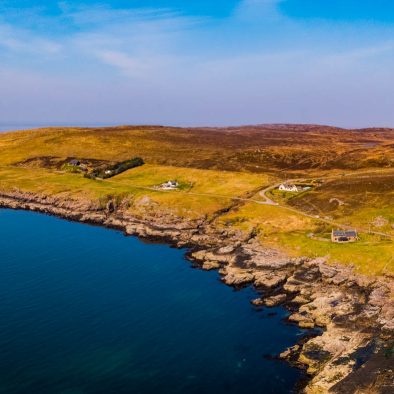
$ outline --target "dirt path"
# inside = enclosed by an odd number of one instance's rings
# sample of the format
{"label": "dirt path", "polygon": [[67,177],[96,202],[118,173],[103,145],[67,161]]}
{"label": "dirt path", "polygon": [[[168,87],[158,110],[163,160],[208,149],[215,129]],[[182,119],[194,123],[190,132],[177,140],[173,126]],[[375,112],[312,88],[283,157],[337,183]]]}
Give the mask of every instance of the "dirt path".
{"label": "dirt path", "polygon": [[[138,189],[163,193],[181,193],[185,195],[190,195],[226,199],[235,201],[246,202],[275,206],[311,219],[325,223],[337,228],[345,230],[354,229],[360,233],[377,235],[393,239],[394,236],[386,233],[368,230],[363,228],[347,226],[343,224],[327,219],[321,217],[321,216],[309,214],[302,211],[283,204],[278,203],[267,196],[267,193],[279,187],[283,183],[301,183],[305,182],[305,178],[299,178],[297,179],[288,179],[266,187],[258,193],[263,200],[252,198],[232,196],[212,193],[207,193],[187,191],[178,190],[174,191],[159,190],[152,187],[148,187],[133,185],[127,183],[127,186]],[[347,174],[313,178],[319,181],[323,181],[331,179],[336,179],[344,176],[357,175],[359,174]],[[368,178],[363,174],[374,174],[379,171],[371,171],[369,172],[365,172],[359,173],[364,175],[363,178]],[[107,180],[106,182],[110,183],[112,182]]]}
{"label": "dirt path", "polygon": [[268,197],[267,197],[266,193],[267,193],[279,187],[282,183],[283,182],[279,183],[274,185],[272,185],[260,191],[259,194],[263,199],[264,197],[264,201],[261,201],[260,203],[268,205],[278,206],[279,204]]}
{"label": "dirt path", "polygon": [[[331,220],[323,218],[317,215],[312,215],[286,205],[278,203],[267,197],[266,193],[267,193],[277,188],[284,183],[301,183],[305,182],[305,178],[301,179],[289,179],[279,183],[270,186],[262,190],[259,194],[265,200],[258,203],[265,204],[280,207],[287,210],[315,220],[329,224],[334,227],[345,230],[355,230],[359,233],[370,234],[386,237],[392,239],[394,239],[392,235],[387,233],[369,230],[363,228],[357,227],[348,226]],[[322,181],[339,178],[338,176],[329,176],[325,177],[314,178],[317,180]],[[372,171],[365,173],[366,172],[360,174],[370,174],[378,172],[379,171]],[[342,175],[343,176],[359,175],[355,174],[347,173]],[[368,178],[368,176],[363,175],[362,178]]]}

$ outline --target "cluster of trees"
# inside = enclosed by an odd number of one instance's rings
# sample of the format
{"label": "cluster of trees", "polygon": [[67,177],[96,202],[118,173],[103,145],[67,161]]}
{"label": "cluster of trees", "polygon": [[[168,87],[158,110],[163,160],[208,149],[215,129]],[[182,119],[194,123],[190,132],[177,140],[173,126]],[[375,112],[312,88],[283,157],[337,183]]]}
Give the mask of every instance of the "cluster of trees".
{"label": "cluster of trees", "polygon": [[85,177],[92,179],[99,178],[105,179],[110,178],[132,168],[138,167],[143,165],[144,163],[143,159],[139,157],[135,157],[135,158],[121,162],[109,167],[102,169],[95,169],[88,174],[85,174]]}

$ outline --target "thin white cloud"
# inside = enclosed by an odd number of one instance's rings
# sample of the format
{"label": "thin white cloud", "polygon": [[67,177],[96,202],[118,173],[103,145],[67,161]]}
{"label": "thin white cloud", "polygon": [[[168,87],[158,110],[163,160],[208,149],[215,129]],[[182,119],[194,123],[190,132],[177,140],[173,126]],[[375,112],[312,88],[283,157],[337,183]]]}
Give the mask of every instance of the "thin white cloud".
{"label": "thin white cloud", "polygon": [[68,18],[77,25],[82,26],[95,26],[102,24],[129,23],[159,19],[166,17],[171,18],[176,14],[164,9],[137,9],[133,10],[119,9],[115,10],[102,5],[103,6],[89,7],[80,7],[73,9],[68,8],[63,10],[63,17]]}
{"label": "thin white cloud", "polygon": [[103,29],[107,29],[112,26],[120,25],[122,27],[129,25],[134,25],[151,23],[151,25],[158,23],[169,30],[184,29],[197,24],[204,20],[203,18],[185,16],[168,8],[146,8],[124,9],[113,9],[106,5],[82,6],[74,6],[64,2],[61,6],[62,13],[61,17],[67,19],[80,28]]}
{"label": "thin white cloud", "polygon": [[97,58],[103,62],[120,70],[124,75],[135,78],[141,78],[146,76],[151,70],[149,70],[150,66],[147,63],[140,59],[136,59],[124,53],[115,51],[108,50],[104,50],[96,53]]}
{"label": "thin white cloud", "polygon": [[61,45],[55,41],[42,37],[36,35],[30,31],[14,27],[8,24],[0,24],[0,47],[1,47],[12,52],[26,53],[48,55],[59,53],[61,49]]}
{"label": "thin white cloud", "polygon": [[330,65],[333,67],[354,66],[358,63],[375,59],[383,55],[394,55],[394,41],[389,41],[387,42],[379,43],[378,45],[361,47],[345,51],[338,52],[329,54],[323,57],[322,60],[325,64]]}

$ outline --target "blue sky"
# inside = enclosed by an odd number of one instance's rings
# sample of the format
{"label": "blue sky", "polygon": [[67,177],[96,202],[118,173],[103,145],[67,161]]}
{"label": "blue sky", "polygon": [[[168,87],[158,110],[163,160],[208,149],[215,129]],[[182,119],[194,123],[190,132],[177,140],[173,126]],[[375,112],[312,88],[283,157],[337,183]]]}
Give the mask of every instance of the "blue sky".
{"label": "blue sky", "polygon": [[86,0],[80,1],[0,0],[0,123],[75,123],[213,125],[265,123],[318,123],[352,127],[375,126],[394,126],[394,2],[386,0],[215,0]]}
{"label": "blue sky", "polygon": [[308,18],[330,19],[336,21],[340,20],[345,21],[369,21],[392,22],[394,19],[394,4],[392,0],[377,0],[373,1],[369,0],[289,0],[281,2],[280,7],[281,11],[289,16],[307,19]]}

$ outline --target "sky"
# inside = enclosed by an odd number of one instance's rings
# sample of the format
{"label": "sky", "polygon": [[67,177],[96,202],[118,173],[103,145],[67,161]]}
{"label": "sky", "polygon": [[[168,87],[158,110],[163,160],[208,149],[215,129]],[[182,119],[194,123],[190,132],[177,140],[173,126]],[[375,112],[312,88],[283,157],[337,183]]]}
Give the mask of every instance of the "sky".
{"label": "sky", "polygon": [[217,126],[271,123],[301,123],[324,124],[346,127],[394,126],[394,2],[389,0],[103,0],[45,1],[41,0],[0,0],[0,124],[155,124],[189,126]]}

